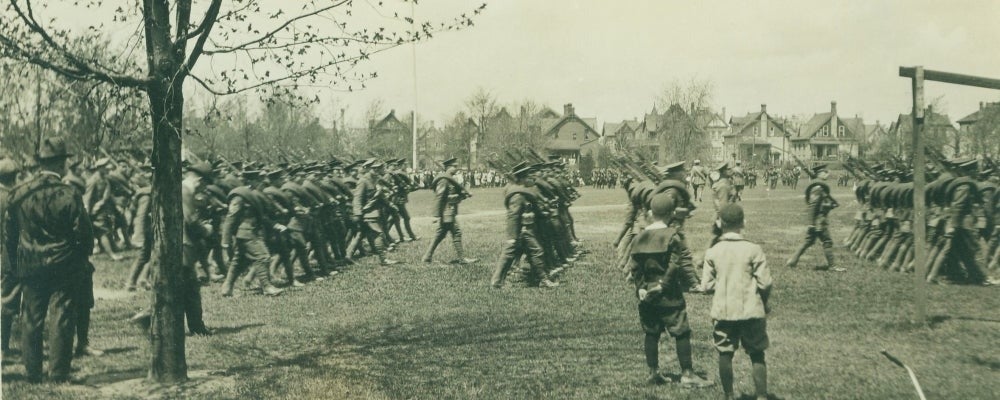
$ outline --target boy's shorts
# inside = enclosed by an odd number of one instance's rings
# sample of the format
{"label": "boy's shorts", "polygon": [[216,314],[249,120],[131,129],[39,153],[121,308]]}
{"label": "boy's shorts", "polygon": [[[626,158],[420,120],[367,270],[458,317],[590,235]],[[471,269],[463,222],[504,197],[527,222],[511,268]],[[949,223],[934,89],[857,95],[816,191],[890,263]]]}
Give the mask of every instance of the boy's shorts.
{"label": "boy's shorts", "polygon": [[690,332],[686,310],[685,306],[675,307],[667,307],[646,303],[640,302],[638,307],[639,311],[640,321],[644,332],[648,334],[660,334],[664,332],[668,333],[673,337],[681,336]]}
{"label": "boy's shorts", "polygon": [[729,321],[716,321],[713,333],[713,337],[716,349],[719,353],[734,352],[739,348],[741,343],[747,353],[761,352],[765,350],[769,347],[769,340],[766,330],[766,319],[760,318],[756,319]]}

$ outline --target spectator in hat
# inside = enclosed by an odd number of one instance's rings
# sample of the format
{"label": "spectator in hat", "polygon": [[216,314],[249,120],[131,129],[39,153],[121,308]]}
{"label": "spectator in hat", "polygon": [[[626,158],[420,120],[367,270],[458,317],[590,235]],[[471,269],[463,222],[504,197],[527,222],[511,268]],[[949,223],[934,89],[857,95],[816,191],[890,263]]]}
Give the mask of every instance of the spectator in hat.
{"label": "spectator in hat", "polygon": [[668,226],[675,210],[674,197],[664,192],[653,196],[650,201],[651,221],[634,240],[630,254],[629,280],[635,284],[640,322],[645,335],[644,345],[645,357],[649,372],[648,384],[662,384],[668,381],[659,371],[659,344],[661,335],[665,332],[675,339],[677,358],[681,368],[681,385],[693,387],[710,387],[712,382],[694,374],[691,340],[691,330],[688,323],[684,293],[687,289],[699,286],[700,282],[692,266],[692,260],[683,235],[677,227]]}
{"label": "spectator in hat", "polygon": [[47,317],[50,317],[48,379],[57,382],[70,381],[76,306],[80,282],[91,267],[88,260],[93,248],[92,224],[77,191],[61,181],[66,169],[66,159],[69,155],[62,137],[43,140],[35,157],[40,171],[33,179],[17,187],[10,195],[7,211],[3,219],[5,249],[8,255],[5,261],[22,285],[22,351],[28,382],[40,382],[43,378],[43,334]]}

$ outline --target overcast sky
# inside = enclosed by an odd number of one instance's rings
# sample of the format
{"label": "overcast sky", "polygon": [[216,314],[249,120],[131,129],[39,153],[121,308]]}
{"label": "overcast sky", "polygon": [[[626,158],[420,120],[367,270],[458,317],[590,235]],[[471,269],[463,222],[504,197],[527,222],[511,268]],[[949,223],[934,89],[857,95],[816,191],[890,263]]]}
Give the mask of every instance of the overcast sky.
{"label": "overcast sky", "polygon": [[[885,125],[910,109],[910,81],[898,76],[898,66],[922,65],[929,69],[1000,78],[1000,54],[995,45],[1000,36],[1000,0],[952,1],[902,0],[837,1],[789,0],[697,1],[651,0],[642,1],[576,0],[487,0],[487,9],[474,20],[476,26],[460,31],[443,33],[416,47],[419,114],[440,122],[449,120],[479,85],[493,92],[505,104],[531,99],[561,111],[563,103],[573,103],[579,115],[614,122],[643,115],[650,110],[658,93],[669,81],[695,78],[715,82],[715,109],[726,108],[728,115],[745,115],[766,103],[770,113],[786,116],[829,111],[831,101],[837,101],[840,116],[861,115],[870,123],[879,120]],[[413,51],[407,46],[376,55],[365,68],[380,73],[362,93],[327,92],[321,107],[331,110],[346,105],[349,119],[357,123],[372,99],[383,98],[387,107],[405,111],[413,110]],[[928,101],[942,94],[949,113],[954,121],[977,109],[979,101],[1000,99],[1000,92],[938,83],[927,83]],[[483,0],[422,0],[417,8],[417,19],[442,20],[473,9]],[[93,24],[67,2],[50,1],[51,8],[40,12],[60,18],[59,24]],[[132,20],[112,36],[133,36],[138,20]],[[373,8],[364,3],[381,0],[355,0],[355,11]],[[261,0],[273,6],[288,6],[290,0]],[[212,68],[211,62],[201,62],[198,68]],[[372,27],[386,23],[376,19]]]}
{"label": "overcast sky", "polygon": [[[633,1],[493,0],[471,29],[443,34],[416,47],[420,113],[441,122],[458,110],[478,85],[493,91],[505,103],[529,98],[560,110],[563,103],[572,102],[580,115],[611,121],[640,116],[650,109],[659,90],[673,79],[704,78],[715,82],[715,105],[733,115],[756,111],[766,102],[771,113],[786,115],[826,112],[834,99],[842,116],[862,115],[870,123],[879,120],[886,124],[910,108],[910,82],[898,76],[898,66],[922,65],[926,68],[1000,78],[1000,54],[994,46],[1000,34],[1000,0],[968,1]],[[400,48],[376,58],[371,66],[381,74],[364,92],[340,96],[358,114],[372,98],[383,98],[390,109],[411,110],[413,102],[411,50]],[[942,94],[953,121],[973,111],[981,100],[998,100],[1000,92],[928,82],[928,100]],[[417,17],[469,7],[467,1],[421,1]]]}

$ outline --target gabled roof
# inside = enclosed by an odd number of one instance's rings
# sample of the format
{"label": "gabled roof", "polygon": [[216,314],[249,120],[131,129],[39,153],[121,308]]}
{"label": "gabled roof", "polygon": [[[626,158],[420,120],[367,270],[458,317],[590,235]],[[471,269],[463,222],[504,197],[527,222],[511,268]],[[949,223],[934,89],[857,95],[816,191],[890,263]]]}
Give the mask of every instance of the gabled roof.
{"label": "gabled roof", "polygon": [[[941,128],[948,128],[955,129],[948,115],[937,113],[931,109],[927,109],[925,113],[924,125],[927,126]],[[899,131],[897,130],[910,131],[912,128],[912,112],[905,114],[899,114],[897,121],[890,126],[890,131]]]}
{"label": "gabled roof", "polygon": [[398,129],[403,130],[410,130],[407,124],[400,120],[395,116],[395,110],[391,110],[386,116],[373,125],[372,130],[394,130]]}
{"label": "gabled roof", "polygon": [[812,138],[823,126],[825,126],[830,123],[831,118],[835,115],[831,113],[819,113],[821,114],[816,114],[805,123],[797,136],[798,139]]}
{"label": "gabled roof", "polygon": [[655,113],[655,107],[653,108],[654,113],[650,114],[645,114],[643,122],[644,122],[644,130],[648,132],[654,132],[658,130],[659,121],[660,117],[659,115]]}
{"label": "gabled roof", "polygon": [[846,128],[848,132],[848,136],[856,139],[867,138],[867,132],[866,127],[862,118],[856,118],[842,118],[840,119],[843,124]]}
{"label": "gabled roof", "polygon": [[604,122],[602,129],[602,136],[608,137],[609,136],[616,136],[618,132],[624,125],[624,123],[618,123]]}
{"label": "gabled roof", "polygon": [[[960,125],[974,124],[985,115],[987,110],[991,111],[996,112],[1000,111],[1000,102],[995,103],[989,103],[984,106],[984,108],[981,108],[970,114],[960,119],[956,122]],[[997,110],[988,110],[994,108]]]}

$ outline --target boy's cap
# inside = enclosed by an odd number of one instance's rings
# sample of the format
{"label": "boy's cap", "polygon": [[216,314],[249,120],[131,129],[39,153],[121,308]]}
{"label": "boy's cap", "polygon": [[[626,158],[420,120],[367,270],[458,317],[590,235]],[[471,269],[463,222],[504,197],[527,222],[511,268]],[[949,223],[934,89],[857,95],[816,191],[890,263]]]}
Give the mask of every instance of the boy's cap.
{"label": "boy's cap", "polygon": [[650,201],[650,208],[654,216],[655,215],[666,215],[674,211],[676,206],[672,195],[665,193],[661,193],[654,196]]}
{"label": "boy's cap", "polygon": [[734,203],[723,206],[720,210],[719,214],[723,227],[727,227],[742,226],[744,222],[744,212],[741,206]]}

